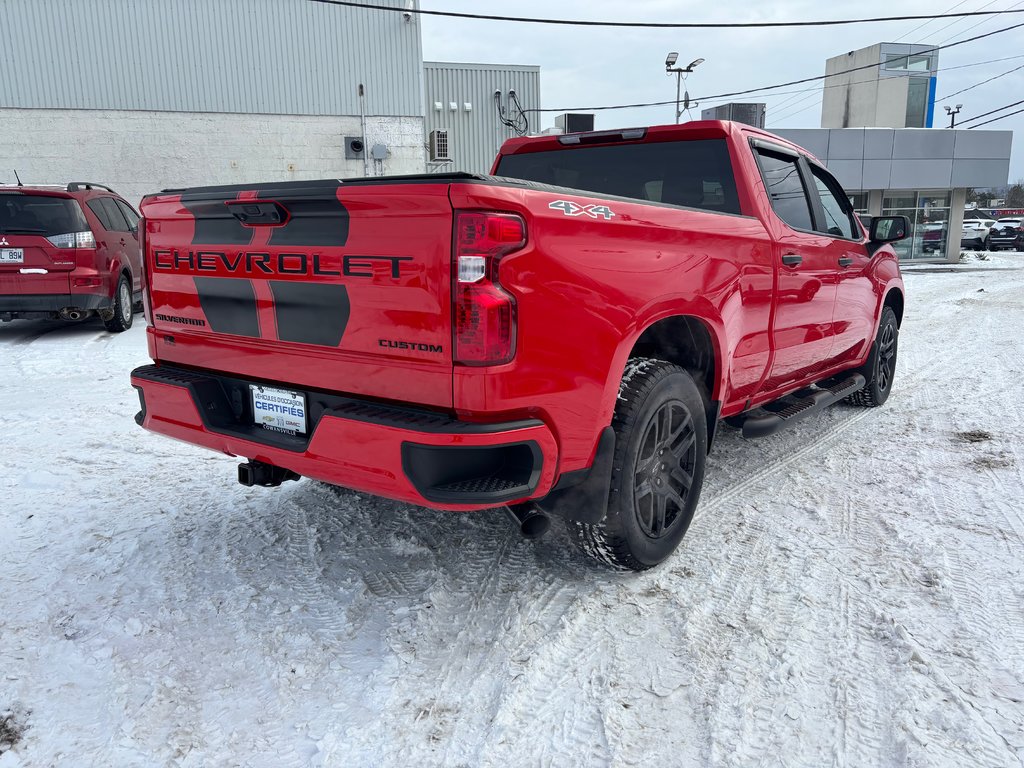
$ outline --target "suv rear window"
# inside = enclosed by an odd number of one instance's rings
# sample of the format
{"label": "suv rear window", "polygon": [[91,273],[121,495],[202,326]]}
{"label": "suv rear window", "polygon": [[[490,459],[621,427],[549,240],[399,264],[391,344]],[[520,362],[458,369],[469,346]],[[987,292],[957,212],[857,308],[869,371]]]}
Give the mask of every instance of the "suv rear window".
{"label": "suv rear window", "polygon": [[740,210],[735,179],[726,141],[722,139],[696,139],[684,141],[598,146],[584,146],[503,156],[496,171],[496,175],[586,191],[659,202],[717,212],[739,214]]}
{"label": "suv rear window", "polygon": [[24,234],[46,236],[86,231],[90,228],[78,203],[74,199],[60,197],[19,193],[2,193],[0,197],[0,234]]}

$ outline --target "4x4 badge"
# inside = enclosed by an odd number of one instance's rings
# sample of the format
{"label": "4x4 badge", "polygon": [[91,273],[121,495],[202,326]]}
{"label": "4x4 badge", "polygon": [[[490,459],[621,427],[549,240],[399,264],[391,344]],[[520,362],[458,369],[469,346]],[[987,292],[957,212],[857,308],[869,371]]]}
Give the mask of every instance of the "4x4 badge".
{"label": "4x4 badge", "polygon": [[573,201],[559,200],[549,203],[549,208],[562,211],[566,216],[576,216],[585,215],[591,218],[603,217],[607,221],[616,215],[606,206],[588,205],[583,205]]}

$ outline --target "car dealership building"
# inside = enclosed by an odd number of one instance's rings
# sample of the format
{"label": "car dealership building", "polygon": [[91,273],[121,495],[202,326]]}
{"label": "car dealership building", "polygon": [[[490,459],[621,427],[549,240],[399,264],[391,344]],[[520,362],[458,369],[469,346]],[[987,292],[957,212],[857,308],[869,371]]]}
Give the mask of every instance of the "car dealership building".
{"label": "car dealership building", "polygon": [[872,215],[906,215],[911,223],[911,237],[895,245],[902,261],[958,261],[967,189],[1006,185],[1008,179],[1012,131],[933,128],[939,68],[935,46],[917,44],[881,43],[830,58],[826,63],[820,128],[773,130],[809,150],[827,165],[850,195],[857,212]]}

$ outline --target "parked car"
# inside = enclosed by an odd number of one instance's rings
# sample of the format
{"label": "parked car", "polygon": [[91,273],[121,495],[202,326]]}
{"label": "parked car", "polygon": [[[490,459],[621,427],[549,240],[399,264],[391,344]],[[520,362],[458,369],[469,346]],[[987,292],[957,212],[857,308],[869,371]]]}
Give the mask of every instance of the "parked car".
{"label": "parked car", "polygon": [[925,253],[943,251],[946,246],[946,240],[947,222],[943,221],[929,222],[923,225],[922,240],[922,248]]}
{"label": "parked car", "polygon": [[977,250],[989,250],[991,246],[989,238],[990,232],[993,226],[996,222],[992,219],[980,218],[965,218],[963,222],[961,241],[961,248],[973,248]]}
{"label": "parked car", "polygon": [[0,320],[8,321],[19,318],[50,318],[74,321],[98,315],[110,332],[121,332],[132,326],[134,310],[141,299],[143,272],[138,237],[138,213],[122,198],[104,185],[80,182],[62,186],[0,186]]}
{"label": "parked car", "polygon": [[996,221],[990,232],[990,246],[992,250],[1004,250],[1024,251],[1024,219],[1017,217],[1011,218],[1002,218]]}
{"label": "parked car", "polygon": [[843,399],[862,406],[882,406],[892,388],[905,293],[892,243],[908,234],[906,216],[874,217],[866,234],[835,177],[808,153],[785,139],[737,122],[697,121],[687,125],[514,139],[504,143],[490,177],[463,173],[169,190],[144,198],[142,236],[147,269],[148,348],[154,362],[131,373],[142,403],[135,421],[148,430],[246,459],[237,476],[245,486],[275,486],[302,476],[442,510],[470,511],[506,505],[525,535],[540,534],[554,515],[567,519],[586,553],[614,567],[641,570],[667,559],[683,537],[698,504],[708,451],[723,418],[749,438],[765,436]]}

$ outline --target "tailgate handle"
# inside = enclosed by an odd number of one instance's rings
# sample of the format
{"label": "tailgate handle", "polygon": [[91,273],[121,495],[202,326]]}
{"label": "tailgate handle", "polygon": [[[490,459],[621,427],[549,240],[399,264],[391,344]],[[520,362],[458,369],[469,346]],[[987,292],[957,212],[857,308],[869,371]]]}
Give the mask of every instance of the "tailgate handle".
{"label": "tailgate handle", "polygon": [[246,200],[226,201],[229,210],[234,217],[240,221],[243,226],[284,226],[291,216],[288,211],[281,203],[274,201]]}

